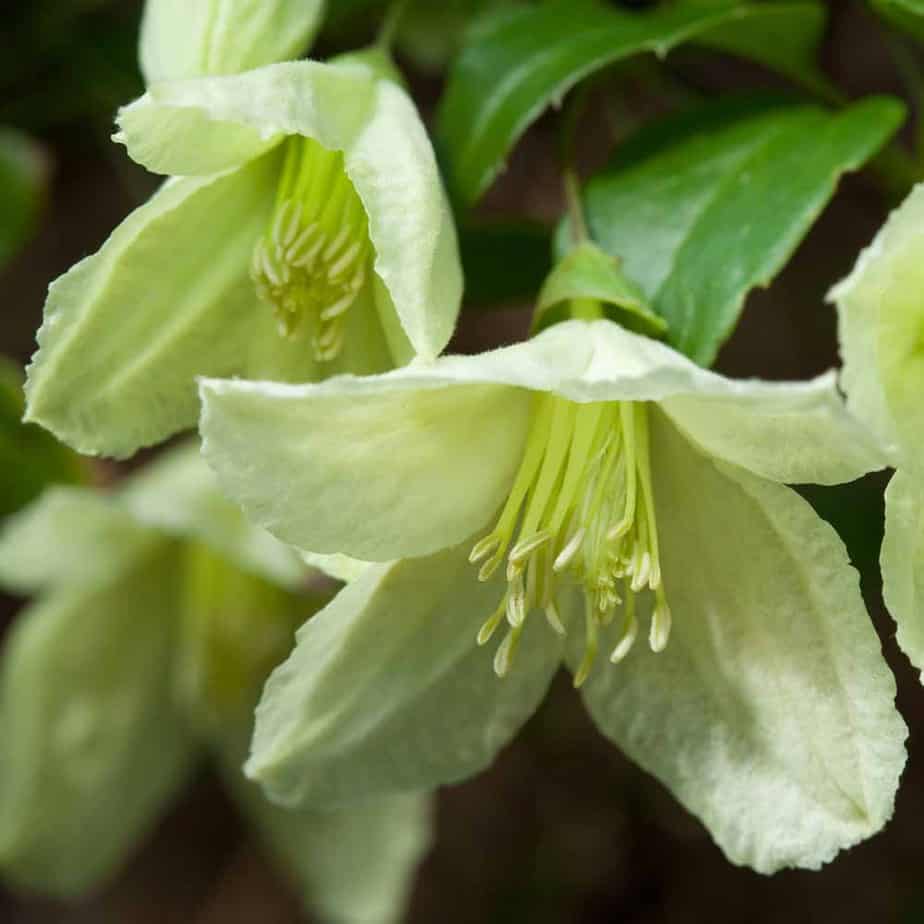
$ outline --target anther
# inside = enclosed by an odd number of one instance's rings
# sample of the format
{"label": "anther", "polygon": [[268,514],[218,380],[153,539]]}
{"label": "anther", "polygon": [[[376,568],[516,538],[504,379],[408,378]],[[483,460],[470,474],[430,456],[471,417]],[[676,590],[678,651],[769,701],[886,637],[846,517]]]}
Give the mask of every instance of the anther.
{"label": "anther", "polygon": [[656,603],[651,619],[649,642],[651,650],[656,653],[662,652],[668,643],[671,627],[671,613],[664,598],[659,598]]}
{"label": "anther", "polygon": [[513,548],[508,559],[513,563],[520,564],[532,554],[537,549],[543,545],[551,538],[551,534],[547,531],[543,531],[525,540],[520,540]]}
{"label": "anther", "polygon": [[488,642],[494,634],[497,628],[503,620],[505,613],[505,601],[502,601],[493,614],[484,623],[481,627],[477,636],[477,645],[482,646]]}
{"label": "anther", "polygon": [[550,600],[546,605],[544,609],[545,614],[548,624],[560,637],[566,637],[566,630],[561,620],[557,606],[554,601]]}
{"label": "anther", "polygon": [[337,322],[355,301],[366,282],[371,246],[364,209],[345,172],[342,153],[329,151],[306,139],[290,140],[277,194],[277,204],[266,234],[255,244],[251,272],[257,294],[274,308],[281,333],[290,337],[307,318],[315,357],[327,362],[337,357],[343,348],[346,329]]}
{"label": "anther", "polygon": [[556,558],[552,569],[557,572],[562,572],[567,568],[579,550],[583,541],[586,530],[582,527],[574,534],[563,549]]}
{"label": "anther", "polygon": [[511,666],[512,662],[522,629],[511,628],[499,646],[495,654],[493,665],[495,673],[499,677],[504,677],[508,672]]}

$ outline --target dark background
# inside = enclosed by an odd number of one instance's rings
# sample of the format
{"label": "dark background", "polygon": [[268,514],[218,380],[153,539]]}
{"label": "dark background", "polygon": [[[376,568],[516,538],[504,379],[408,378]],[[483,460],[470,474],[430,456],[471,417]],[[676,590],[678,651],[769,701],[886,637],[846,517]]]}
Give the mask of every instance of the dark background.
{"label": "dark background", "polygon": [[[895,645],[893,626],[881,607],[876,562],[881,535],[883,475],[843,488],[812,491],[811,498],[842,532],[858,568],[889,659],[899,681],[899,706],[911,730],[910,757],[893,820],[882,834],[843,855],[819,873],[786,872],[767,879],[728,864],[703,830],[660,785],[630,764],[593,729],[567,679],[560,676],[544,706],[487,774],[439,794],[436,846],[422,867],[407,920],[414,922],[801,922],[924,922],[924,721],[924,689]],[[27,129],[42,146],[47,169],[46,199],[38,224],[28,246],[0,274],[0,351],[21,362],[28,360],[49,281],[100,245],[114,225],[149,194],[156,183],[108,141],[114,109],[141,92],[135,48],[140,2],[106,0],[7,1],[0,8],[0,123]],[[97,895],[70,907],[0,891],[0,923],[35,924],[55,922],[166,922],[282,924],[301,920],[298,903],[246,835],[212,779],[205,772],[114,883]],[[889,200],[872,175],[849,176],[791,263],[768,291],[753,293],[738,331],[719,359],[726,374],[802,379],[837,362],[834,313],[823,301],[827,287],[845,274],[886,215]],[[825,68],[849,94],[902,90],[881,29],[858,2],[831,3],[832,21],[823,51]],[[552,222],[560,211],[553,121],[547,117],[520,144],[503,179],[488,197],[482,211]],[[767,76],[731,60],[699,57],[683,52],[668,60],[670,74],[693,95],[768,84]],[[528,306],[513,299],[500,309],[468,304],[453,348],[468,351],[520,337],[528,322]],[[667,110],[675,101],[652,87],[649,62],[627,67],[620,83],[641,112]],[[602,161],[607,154],[599,99],[586,118],[580,145],[589,166]],[[376,18],[367,13],[322,39],[319,55],[372,34]],[[441,89],[439,78],[405,59],[415,96],[428,115]],[[519,280],[540,274],[542,259],[531,252],[513,268]]]}

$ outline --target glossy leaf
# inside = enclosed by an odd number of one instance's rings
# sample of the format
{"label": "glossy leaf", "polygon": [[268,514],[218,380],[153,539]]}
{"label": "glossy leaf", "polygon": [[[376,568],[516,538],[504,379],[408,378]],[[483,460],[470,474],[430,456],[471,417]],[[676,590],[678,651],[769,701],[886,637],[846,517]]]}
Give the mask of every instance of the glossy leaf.
{"label": "glossy leaf", "polygon": [[587,218],[593,238],[608,252],[623,259],[626,273],[638,282],[669,327],[669,342],[698,362],[708,366],[735,325],[749,290],[768,284],[787,261],[834,192],[841,173],[860,167],[899,125],[903,108],[894,100],[876,98],[862,101],[837,114],[812,105],[783,106],[767,101],[721,101],[643,130],[623,147],[608,169],[589,183],[585,195]]}
{"label": "glossy leaf", "polygon": [[[823,9],[815,3],[756,4],[732,2],[666,4],[651,13],[637,14],[605,8],[587,0],[557,0],[541,6],[504,9],[482,20],[470,33],[468,42],[453,70],[440,113],[439,133],[454,190],[465,203],[475,201],[502,168],[504,158],[528,126],[547,108],[587,76],[615,62],[640,53],[652,52],[661,57],[683,41],[698,40],[738,54],[746,54],[807,83],[816,80],[814,68],[801,58],[816,45],[824,19]],[[780,42],[766,41],[766,32],[787,35],[784,51]]]}

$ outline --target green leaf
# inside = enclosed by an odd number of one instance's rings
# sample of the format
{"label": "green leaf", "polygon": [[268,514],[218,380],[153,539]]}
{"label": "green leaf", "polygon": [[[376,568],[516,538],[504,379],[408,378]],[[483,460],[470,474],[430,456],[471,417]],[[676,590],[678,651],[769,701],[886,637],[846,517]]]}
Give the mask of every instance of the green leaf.
{"label": "green leaf", "polygon": [[34,229],[40,205],[47,172],[46,162],[39,148],[27,137],[9,128],[0,127],[0,267],[10,259]]}
{"label": "green leaf", "polygon": [[834,192],[841,173],[860,167],[898,127],[903,111],[897,100],[867,99],[835,114],[813,105],[779,106],[768,101],[738,100],[709,105],[645,129],[623,147],[609,167],[586,186],[585,204],[591,235],[604,250],[625,260],[625,271],[640,284],[656,310],[668,323],[670,343],[698,362],[708,366],[735,326],[749,289],[766,284],[783,267]]}
{"label": "green leaf", "polygon": [[698,41],[709,48],[756,61],[788,78],[794,83],[825,98],[836,96],[838,91],[819,68],[815,59],[826,26],[826,13],[822,4],[791,2],[776,2],[771,4],[753,5],[743,15],[731,16],[708,30]]}
{"label": "green leaf", "polygon": [[623,272],[620,258],[608,255],[593,243],[585,242],[572,249],[553,270],[540,291],[533,322],[535,332],[568,317],[567,306],[569,302],[587,299],[602,303],[613,320],[634,331],[655,336],[663,336],[667,326],[663,318],[653,312],[644,293],[633,280]]}
{"label": "green leaf", "polygon": [[149,557],[108,584],[97,587],[65,587],[54,592],[22,613],[4,650],[0,672],[0,732],[5,743],[0,758],[0,868],[18,885],[66,897],[95,887],[112,874],[151,827],[160,811],[187,777],[194,749],[171,703],[170,686],[176,592],[176,559],[166,555]]}
{"label": "green leaf", "polygon": [[[662,57],[683,41],[712,42],[721,49],[754,57],[766,64],[809,83],[815,70],[801,60],[817,43],[824,21],[823,7],[815,3],[785,3],[773,5],[734,2],[669,4],[642,15],[602,7],[587,0],[557,0],[543,5],[502,10],[484,19],[471,30],[467,43],[452,72],[439,117],[439,135],[454,189],[463,202],[471,203],[490,185],[516,141],[546,108],[587,76],[613,63],[639,53],[652,52]],[[786,42],[766,41],[766,31],[786,36]]]}
{"label": "green leaf", "polygon": [[48,432],[33,424],[23,424],[21,420],[24,410],[24,398],[22,390],[23,375],[18,366],[0,356],[0,518],[13,513],[34,499],[50,484],[77,484],[88,480],[90,472],[82,459],[54,439]]}
{"label": "green leaf", "polygon": [[924,2],[920,0],[870,0],[871,5],[878,14],[920,41],[924,43]]}

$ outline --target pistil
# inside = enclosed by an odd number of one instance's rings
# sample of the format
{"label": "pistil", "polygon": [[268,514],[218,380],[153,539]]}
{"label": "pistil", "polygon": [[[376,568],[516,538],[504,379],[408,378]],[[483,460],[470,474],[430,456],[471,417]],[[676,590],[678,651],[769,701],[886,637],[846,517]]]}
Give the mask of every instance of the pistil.
{"label": "pistil", "polygon": [[618,640],[609,657],[615,664],[628,654],[638,634],[635,595],[649,592],[655,595],[648,643],[658,652],[667,645],[671,619],[663,588],[650,467],[647,405],[636,402],[577,403],[553,395],[538,393],[534,396],[533,420],[517,476],[495,529],[474,546],[469,560],[480,564],[479,579],[487,581],[506,558],[507,589],[496,611],[483,623],[477,642],[484,645],[506,620],[508,630],[495,656],[495,671],[502,676],[509,669],[527,618],[534,609],[543,609],[548,625],[559,635],[566,634],[557,597],[564,584],[578,584],[584,591],[585,651],[574,680],[579,687],[586,679],[597,656],[600,628],[609,625],[622,604],[623,616]]}
{"label": "pistil", "polygon": [[295,138],[289,140],[269,227],[254,249],[250,275],[262,300],[274,308],[281,336],[291,337],[308,324],[315,357],[321,362],[335,359],[344,345],[345,317],[367,280],[372,250],[364,208],[345,171],[341,152],[327,151],[311,139]]}

